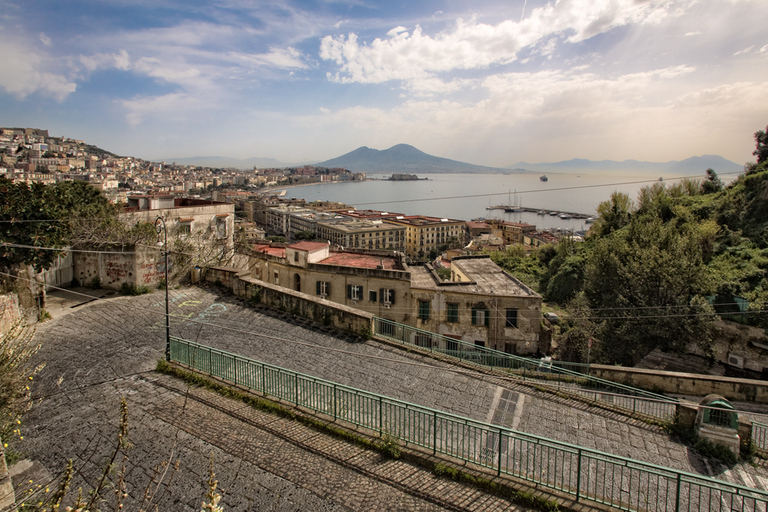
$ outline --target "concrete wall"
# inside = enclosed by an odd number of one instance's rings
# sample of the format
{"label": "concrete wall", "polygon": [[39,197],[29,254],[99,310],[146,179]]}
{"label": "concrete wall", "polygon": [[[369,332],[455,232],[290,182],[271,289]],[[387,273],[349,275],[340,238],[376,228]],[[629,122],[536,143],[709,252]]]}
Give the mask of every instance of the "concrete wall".
{"label": "concrete wall", "polygon": [[339,304],[314,296],[262,281],[248,276],[247,271],[226,267],[216,267],[205,270],[205,281],[211,283],[218,283],[232,290],[235,295],[277,309],[281,309],[294,314],[298,316],[311,319],[319,323],[362,335],[368,333],[372,333],[374,315],[360,310]]}
{"label": "concrete wall", "polygon": [[22,319],[22,312],[19,303],[18,295],[14,293],[10,293],[5,295],[0,295],[0,334],[4,335],[7,332]]}
{"label": "concrete wall", "polygon": [[120,289],[123,284],[137,287],[142,286],[155,287],[164,279],[164,255],[161,251],[147,250],[142,252],[110,253],[74,253],[73,261],[74,267],[74,277],[80,285],[90,285],[97,277],[101,287],[115,290]]}
{"label": "concrete wall", "polygon": [[718,394],[732,401],[741,401],[761,403],[768,403],[768,381],[763,381],[706,375],[671,372],[643,369],[596,365],[592,365],[590,371],[591,375],[613,381],[669,394],[676,394],[700,396],[705,396],[709,394]]}

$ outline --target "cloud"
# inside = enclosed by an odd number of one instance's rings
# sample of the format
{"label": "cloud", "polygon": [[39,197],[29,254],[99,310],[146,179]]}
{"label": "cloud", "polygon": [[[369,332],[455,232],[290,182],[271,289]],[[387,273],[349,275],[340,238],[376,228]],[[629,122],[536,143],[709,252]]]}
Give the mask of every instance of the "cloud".
{"label": "cloud", "polygon": [[460,19],[450,28],[433,36],[425,34],[421,26],[416,25],[411,33],[402,25],[391,29],[384,38],[376,38],[370,43],[359,42],[358,34],[326,36],[321,40],[319,55],[321,59],[336,62],[340,71],[328,75],[329,79],[340,82],[380,83],[391,80],[406,80],[417,79],[448,71],[477,69],[514,62],[523,48],[542,42],[540,50],[544,56],[554,52],[558,35],[570,43],[578,43],[615,28],[633,24],[656,24],[667,17],[681,15],[692,0],[613,0],[597,2],[590,0],[562,0],[533,10],[530,16],[518,22],[506,20],[494,25]]}
{"label": "cloud", "polygon": [[305,69],[309,66],[303,61],[303,55],[294,48],[289,47],[287,48],[270,48],[269,53],[257,54],[247,54],[235,52],[228,53],[225,57],[232,61],[246,64],[256,67],[268,67],[276,69]]}
{"label": "cloud", "polygon": [[15,37],[4,31],[0,31],[0,49],[3,55],[3,63],[0,67],[0,87],[8,93],[21,100],[32,94],[37,93],[49,96],[60,102],[76,90],[76,84],[66,74],[54,71],[61,67],[61,63],[22,37]]}

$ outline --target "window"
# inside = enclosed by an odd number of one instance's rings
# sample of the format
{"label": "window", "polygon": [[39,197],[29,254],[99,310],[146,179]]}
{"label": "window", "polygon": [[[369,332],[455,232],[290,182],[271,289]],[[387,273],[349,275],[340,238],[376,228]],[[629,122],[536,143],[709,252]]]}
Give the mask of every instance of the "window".
{"label": "window", "polygon": [[472,309],[472,325],[486,326],[487,328],[489,325],[489,311],[483,307],[476,307]]}
{"label": "window", "polygon": [[458,311],[459,307],[457,303],[447,303],[447,314],[446,321],[450,323],[457,323],[459,320],[459,315]]}
{"label": "window", "polygon": [[429,320],[430,316],[430,305],[428,301],[423,301],[419,300],[418,303],[418,318],[424,321]]}
{"label": "window", "polygon": [[728,410],[713,408],[709,410],[709,416],[705,422],[710,424],[727,427],[731,427],[731,414]]}
{"label": "window", "polygon": [[299,260],[299,253],[296,251],[294,251],[294,262],[298,262]]}
{"label": "window", "polygon": [[363,292],[362,286],[358,285],[347,285],[347,298],[354,301],[360,300]]}
{"label": "window", "polygon": [[517,322],[518,318],[518,310],[515,308],[507,308],[505,317],[506,321],[505,327],[512,327],[517,328],[518,324]]}
{"label": "window", "polygon": [[185,237],[191,234],[191,223],[189,222],[183,222],[179,224],[178,229],[179,234],[183,237]]}
{"label": "window", "polygon": [[369,290],[369,302],[377,302],[377,292],[374,290]]}
{"label": "window", "polygon": [[222,239],[227,237],[227,221],[226,217],[217,217],[216,222],[216,234],[217,238]]}
{"label": "window", "polygon": [[316,283],[316,294],[322,296],[328,296],[330,292],[330,282],[318,281]]}
{"label": "window", "polygon": [[279,284],[279,275],[278,271],[274,271],[273,277],[274,283],[275,284]]}
{"label": "window", "polygon": [[395,301],[395,289],[380,289],[379,294],[381,302],[385,304],[394,305]]}

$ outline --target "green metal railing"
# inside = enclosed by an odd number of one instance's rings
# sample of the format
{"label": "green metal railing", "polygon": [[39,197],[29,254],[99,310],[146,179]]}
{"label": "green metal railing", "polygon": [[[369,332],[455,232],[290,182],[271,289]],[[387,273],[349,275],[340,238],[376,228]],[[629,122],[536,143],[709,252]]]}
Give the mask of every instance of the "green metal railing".
{"label": "green metal railing", "polygon": [[576,394],[636,413],[640,413],[664,421],[672,421],[675,417],[678,400],[651,392],[588,375],[589,365],[562,361],[545,361],[509,354],[388,320],[374,317],[374,334],[387,339],[453,357],[463,362],[469,362],[485,366],[505,369],[518,374],[525,380],[530,379],[546,380],[546,386]]}
{"label": "green metal railing", "polygon": [[762,455],[768,455],[768,424],[752,421],[752,441],[755,445]]}
{"label": "green metal railing", "polygon": [[519,432],[413,404],[288,370],[171,336],[171,359],[191,368],[308,409],[429,450],[434,454],[445,455],[488,468],[499,474],[506,474],[573,495],[576,500],[587,499],[624,510],[651,511],[768,511],[768,492],[761,491],[568,444]]}

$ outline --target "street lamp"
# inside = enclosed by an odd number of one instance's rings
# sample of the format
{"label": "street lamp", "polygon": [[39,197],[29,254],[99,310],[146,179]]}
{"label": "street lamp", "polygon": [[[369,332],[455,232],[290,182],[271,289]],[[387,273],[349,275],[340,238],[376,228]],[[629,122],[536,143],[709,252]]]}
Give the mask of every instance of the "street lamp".
{"label": "street lamp", "polygon": [[170,347],[170,327],[169,304],[169,298],[168,265],[168,256],[167,233],[166,225],[164,219],[160,216],[158,216],[155,221],[155,228],[158,235],[163,231],[164,237],[164,261],[165,283],[165,313],[166,335],[166,340],[165,357],[166,361],[170,361],[171,356]]}

